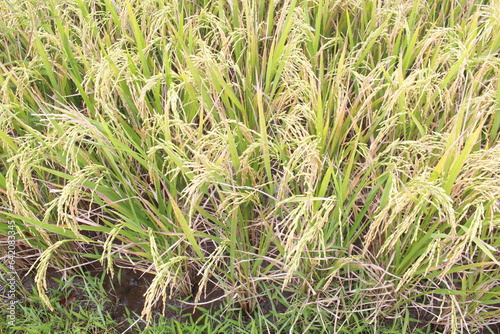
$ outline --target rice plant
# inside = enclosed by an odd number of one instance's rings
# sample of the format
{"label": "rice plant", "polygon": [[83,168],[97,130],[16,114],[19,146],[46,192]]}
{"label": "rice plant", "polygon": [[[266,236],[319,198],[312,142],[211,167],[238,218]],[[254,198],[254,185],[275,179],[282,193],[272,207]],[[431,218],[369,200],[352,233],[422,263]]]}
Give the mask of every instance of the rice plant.
{"label": "rice plant", "polygon": [[2,242],[7,245],[9,225],[15,224],[17,254],[32,254],[28,258],[16,257],[17,270],[35,272],[39,295],[49,308],[53,307],[45,293],[46,270],[76,268],[99,260],[112,277],[117,266],[136,269],[156,275],[145,297],[143,316],[150,323],[154,304],[189,297],[196,285],[195,304],[215,288],[223,292],[224,309],[235,307],[258,319],[266,315],[261,305],[266,291],[293,291],[282,303],[290,305],[286,328],[350,333],[432,324],[434,332],[452,333],[469,332],[500,322],[499,299],[500,289],[500,108],[500,5],[499,1],[311,0],[166,1],[162,0],[7,0],[0,3],[0,211]]}

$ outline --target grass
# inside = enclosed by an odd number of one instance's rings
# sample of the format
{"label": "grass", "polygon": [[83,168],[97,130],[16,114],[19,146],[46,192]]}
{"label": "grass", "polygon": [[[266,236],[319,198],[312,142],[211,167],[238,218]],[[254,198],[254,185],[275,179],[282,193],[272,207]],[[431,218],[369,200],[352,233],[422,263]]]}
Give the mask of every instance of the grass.
{"label": "grass", "polygon": [[[99,277],[85,277],[76,275],[65,281],[55,279],[55,285],[45,291],[50,297],[50,301],[55,305],[51,313],[44,305],[36,290],[21,286],[17,289],[23,300],[16,305],[16,319],[13,326],[9,322],[3,307],[0,323],[1,332],[6,329],[8,333],[53,333],[57,331],[77,333],[109,333],[115,324],[111,316],[104,311],[105,304],[109,302],[103,289]],[[73,302],[75,293],[80,295],[80,303]],[[4,281],[5,277],[2,277],[2,285]]]}
{"label": "grass", "polygon": [[[211,331],[379,333],[414,332],[471,333],[499,321],[500,130],[500,15],[498,1],[315,0],[247,1],[8,0],[0,3],[0,213],[2,242],[8,246],[10,226],[15,226],[16,258],[3,247],[0,253],[19,272],[32,268],[40,300],[51,310],[55,307],[45,292],[48,269],[65,270],[70,281],[73,270],[98,259],[112,276],[116,264],[156,275],[145,295],[143,318],[151,324],[154,305],[171,298],[200,300],[211,281],[225,294],[222,317],[239,308],[246,317],[227,316],[229,328],[206,315]],[[271,317],[262,308],[262,293],[277,294],[292,290],[291,297],[278,298],[288,309]],[[22,307],[32,319],[47,314],[46,309]],[[173,322],[166,324],[181,332],[186,324]],[[61,323],[55,315],[49,321]]]}

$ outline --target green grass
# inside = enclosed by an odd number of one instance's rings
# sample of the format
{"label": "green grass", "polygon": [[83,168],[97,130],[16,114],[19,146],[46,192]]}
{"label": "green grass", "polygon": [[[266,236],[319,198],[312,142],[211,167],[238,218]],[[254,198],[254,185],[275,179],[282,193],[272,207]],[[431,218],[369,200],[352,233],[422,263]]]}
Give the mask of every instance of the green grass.
{"label": "green grass", "polygon": [[[0,321],[1,334],[5,329],[7,333],[52,333],[57,332],[70,333],[112,333],[115,323],[109,314],[104,311],[105,304],[109,302],[99,278],[76,275],[65,281],[56,280],[56,285],[46,290],[54,307],[52,311],[44,307],[43,301],[34,289],[27,288],[22,285],[18,286],[18,292],[21,297],[16,305],[16,310],[14,326],[10,324],[6,316],[6,309],[2,306],[0,313],[3,317]],[[72,301],[77,290],[79,295],[76,301]],[[3,286],[5,277],[2,276],[1,281]]]}
{"label": "green grass", "polygon": [[[71,268],[99,259],[112,276],[114,264],[154,274],[142,316],[150,323],[152,306],[167,297],[188,298],[199,278],[198,301],[210,279],[225,293],[224,310],[237,308],[254,316],[248,327],[243,319],[233,321],[246,333],[276,326],[268,331],[320,331],[323,327],[337,333],[410,332],[412,315],[418,310],[435,331],[451,333],[499,322],[500,264],[498,259],[500,243],[500,27],[498,1],[315,0],[247,1],[8,0],[0,2],[0,220],[15,223],[18,254],[30,253],[31,257],[14,259],[18,272],[32,267],[41,299],[49,309],[54,307],[45,292],[46,270]],[[262,291],[293,290],[285,318],[269,322],[260,307]],[[1,224],[0,234],[7,245],[8,224]],[[0,254],[8,260],[7,249]]]}

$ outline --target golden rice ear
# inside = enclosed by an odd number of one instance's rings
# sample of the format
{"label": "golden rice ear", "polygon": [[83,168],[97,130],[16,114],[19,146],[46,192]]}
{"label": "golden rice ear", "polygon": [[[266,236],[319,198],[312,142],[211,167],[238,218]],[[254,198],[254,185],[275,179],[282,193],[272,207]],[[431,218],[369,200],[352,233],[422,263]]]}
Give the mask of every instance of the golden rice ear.
{"label": "golden rice ear", "polygon": [[[47,270],[50,264],[50,261],[53,256],[55,251],[61,246],[74,240],[60,240],[50,246],[44,251],[42,253],[38,259],[36,265],[36,271],[35,282],[37,287],[38,293],[40,297],[46,306],[52,311],[55,311],[47,295],[47,289],[48,291],[47,282]],[[33,267],[29,270],[33,269]]]}
{"label": "golden rice ear", "polygon": [[120,224],[120,225],[113,228],[110,232],[107,238],[102,247],[102,252],[100,261],[103,266],[106,259],[106,271],[110,274],[112,279],[114,276],[114,272],[113,249],[113,245],[116,238],[120,233],[124,226]]}
{"label": "golden rice ear", "polygon": [[[166,307],[166,303],[167,297],[171,298],[176,290],[183,286],[186,286],[184,271],[185,267],[185,262],[190,258],[185,256],[178,256],[161,262],[160,266],[155,268],[156,272],[155,276],[144,296],[144,307],[140,317],[146,317],[146,322],[150,323],[152,319],[152,310],[156,303],[162,300],[164,308]],[[187,288],[185,295],[189,293]]]}

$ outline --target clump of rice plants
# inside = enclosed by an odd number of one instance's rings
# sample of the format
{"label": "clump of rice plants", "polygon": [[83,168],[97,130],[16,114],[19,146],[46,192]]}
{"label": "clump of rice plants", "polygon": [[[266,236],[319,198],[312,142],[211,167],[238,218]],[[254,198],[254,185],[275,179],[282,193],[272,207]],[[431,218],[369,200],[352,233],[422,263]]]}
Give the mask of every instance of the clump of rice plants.
{"label": "clump of rice plants", "polygon": [[39,295],[49,308],[53,307],[45,294],[47,269],[76,268],[100,261],[112,277],[116,266],[139,270],[156,275],[146,293],[143,317],[150,322],[154,306],[171,298],[192,298],[195,305],[214,289],[221,290],[224,309],[239,308],[250,317],[263,318],[271,310],[262,306],[270,291],[290,292],[279,305],[288,305],[284,328],[352,333],[382,329],[417,330],[431,324],[432,331],[448,333],[473,331],[500,322],[499,299],[500,289],[500,103],[500,7],[498,1],[316,0],[231,1],[95,0],[8,0],[0,3],[0,215],[2,243],[7,244],[9,226],[15,225],[18,255],[27,252],[31,257],[14,259],[17,270],[35,272]]}

